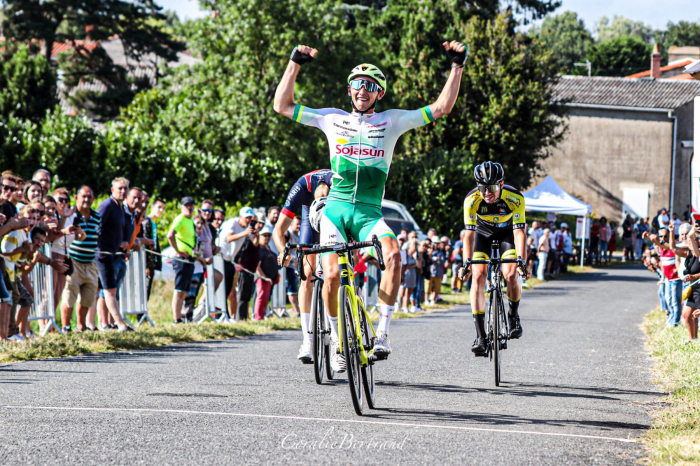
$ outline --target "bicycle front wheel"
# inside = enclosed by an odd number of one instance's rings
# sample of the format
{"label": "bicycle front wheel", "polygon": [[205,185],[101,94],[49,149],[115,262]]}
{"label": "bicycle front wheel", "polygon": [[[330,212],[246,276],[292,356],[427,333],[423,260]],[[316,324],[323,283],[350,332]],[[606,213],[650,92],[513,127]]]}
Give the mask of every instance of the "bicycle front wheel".
{"label": "bicycle front wheel", "polygon": [[[371,359],[366,366],[361,368],[364,391],[366,396],[367,404],[370,409],[375,409],[375,380],[374,363]],[[358,309],[360,320],[362,339],[362,343],[366,352],[369,353],[371,350],[373,345],[372,340],[372,332],[370,328],[370,324],[364,312],[360,309]]]}
{"label": "bicycle front wheel", "polygon": [[355,325],[350,297],[345,287],[342,285],[339,294],[339,306],[341,309],[341,323],[342,353],[345,359],[347,371],[348,383],[354,408],[358,415],[362,415],[364,410],[364,403],[363,390],[361,378],[361,362]]}
{"label": "bicycle front wheel", "polygon": [[495,386],[499,387],[501,379],[500,362],[501,364],[500,343],[500,313],[499,302],[502,306],[502,299],[500,289],[497,289],[495,292],[491,293],[490,300],[489,310],[491,325],[491,340],[494,368],[494,376]]}
{"label": "bicycle front wheel", "polygon": [[321,292],[320,280],[317,280],[314,284],[312,298],[312,310],[311,310],[313,330],[313,349],[314,371],[315,379],[317,384],[322,384],[324,375],[324,366],[326,362],[327,355],[325,341],[326,321]]}

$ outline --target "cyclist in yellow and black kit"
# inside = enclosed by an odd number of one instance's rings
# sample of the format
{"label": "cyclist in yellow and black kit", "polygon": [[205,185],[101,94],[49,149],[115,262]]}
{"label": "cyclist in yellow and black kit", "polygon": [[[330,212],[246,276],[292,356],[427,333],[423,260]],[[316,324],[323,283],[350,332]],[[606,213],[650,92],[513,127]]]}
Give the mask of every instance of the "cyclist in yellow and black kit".
{"label": "cyclist in yellow and black kit", "polygon": [[[482,260],[490,260],[492,241],[498,239],[500,243],[500,254],[502,259],[520,259],[518,264],[512,263],[501,265],[507,285],[507,292],[509,304],[509,324],[511,338],[520,338],[523,333],[518,313],[521,291],[520,279],[517,269],[526,270],[523,258],[526,252],[525,211],[525,203],[522,194],[516,189],[503,183],[504,170],[499,163],[485,162],[476,167],[474,174],[478,186],[466,196],[464,207],[466,233],[464,243],[465,259]],[[470,294],[473,317],[476,325],[477,337],[471,350],[477,355],[483,355],[486,351],[484,320],[486,305],[484,289],[488,273],[488,265],[482,264],[469,265],[465,278],[473,274],[472,285]]]}

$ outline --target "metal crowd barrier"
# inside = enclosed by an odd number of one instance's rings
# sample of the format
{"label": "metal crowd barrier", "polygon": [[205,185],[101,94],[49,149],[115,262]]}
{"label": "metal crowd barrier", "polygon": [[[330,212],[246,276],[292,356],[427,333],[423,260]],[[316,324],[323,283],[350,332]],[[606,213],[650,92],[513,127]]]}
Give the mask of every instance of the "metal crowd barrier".
{"label": "metal crowd barrier", "polygon": [[[213,263],[206,266],[206,273],[204,303],[204,313],[197,323],[201,323],[209,319],[214,322],[221,323],[229,323],[227,302],[225,292],[225,277],[223,257],[220,254],[213,257]],[[215,287],[215,269],[221,273],[223,278],[218,288]],[[220,313],[219,317],[215,316]]]}
{"label": "metal crowd barrier", "polygon": [[[144,249],[132,252],[129,261],[126,262],[126,274],[119,290],[119,311],[122,317],[129,326],[134,327],[139,327],[144,321],[148,321],[152,326],[156,326],[148,316],[146,272],[146,252]],[[137,316],[138,321],[134,324],[127,316],[133,316]]]}
{"label": "metal crowd barrier", "polygon": [[277,285],[273,285],[266,315],[267,318],[273,314],[280,318],[285,317],[289,317],[286,307],[287,302],[286,285],[286,276],[287,268],[285,267],[279,270],[280,279]]}
{"label": "metal crowd barrier", "polygon": [[[63,334],[62,330],[56,322],[55,317],[56,306],[54,302],[53,274],[53,270],[50,266],[43,264],[36,264],[30,275],[34,293],[34,302],[30,310],[29,321],[40,320],[48,321],[41,332],[42,337],[53,327],[60,333]],[[44,247],[44,254],[51,258],[51,245],[47,243]]]}
{"label": "metal crowd barrier", "polygon": [[363,300],[368,312],[371,313],[377,311],[377,307],[379,295],[379,287],[381,274],[380,273],[380,269],[372,264],[367,264],[367,271],[365,275],[367,280],[363,287]]}

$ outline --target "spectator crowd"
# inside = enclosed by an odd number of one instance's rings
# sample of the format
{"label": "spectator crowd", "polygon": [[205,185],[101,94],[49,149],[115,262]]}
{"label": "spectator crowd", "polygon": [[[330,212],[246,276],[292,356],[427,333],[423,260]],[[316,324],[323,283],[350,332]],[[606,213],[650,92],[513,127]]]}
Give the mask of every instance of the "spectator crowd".
{"label": "spectator crowd", "polygon": [[700,232],[700,221],[692,221],[686,213],[682,222],[674,212],[670,217],[666,209],[660,209],[647,230],[642,233],[642,241],[651,245],[642,252],[642,260],[647,269],[658,277],[658,292],[661,310],[666,313],[666,327],[686,326],[690,341],[697,340],[698,317],[700,313],[700,250],[697,236]]}
{"label": "spectator crowd", "polygon": [[[277,250],[271,237],[281,211],[276,205],[265,209],[241,208],[236,217],[227,219],[225,211],[208,198],[198,203],[187,195],[180,200],[180,213],[167,227],[168,250],[162,252],[158,237],[167,203],[122,178],[113,179],[109,197],[95,206],[96,192],[89,186],[81,186],[73,193],[63,186],[51,190],[52,179],[49,172],[41,168],[27,181],[9,171],[3,172],[0,190],[0,340],[20,341],[33,336],[29,322],[37,286],[32,280],[32,271],[39,266],[51,273],[56,319],[63,332],[106,331],[133,331],[119,312],[119,293],[132,253],[146,251],[146,296],[151,296],[154,280],[166,263],[171,264],[175,277],[171,304],[174,324],[198,321],[206,315],[200,297],[205,279],[213,279],[215,289],[223,286],[227,309],[216,310],[234,320],[247,320],[252,302],[252,318],[258,321],[267,317],[273,290],[282,284],[293,314],[299,315],[298,280],[294,262],[282,271],[277,268]],[[659,294],[663,309],[669,313],[669,325],[692,321],[694,314],[682,311],[681,283],[700,271],[684,266],[695,265],[693,249],[694,227],[661,209],[653,220],[626,217],[620,226],[604,217],[593,221],[585,253],[587,264],[607,264],[618,247],[618,232],[621,238],[622,260],[643,259],[645,265],[659,276]],[[417,312],[441,302],[443,285],[455,294],[466,288],[457,275],[464,258],[464,229],[455,241],[431,228],[426,234],[405,229],[396,235],[401,249],[403,271],[397,308],[404,312]],[[534,220],[528,230],[526,260],[532,275],[541,280],[566,272],[572,260],[576,262],[581,251],[566,222]],[[365,254],[355,267],[361,280],[377,280],[365,273],[373,258]],[[300,219],[295,218],[285,236],[288,242],[299,243]],[[213,270],[213,277],[207,277],[207,268],[220,253],[224,270]],[[41,331],[51,322],[39,319]],[[75,312],[75,328],[70,327]],[[43,245],[51,244],[49,254]]]}

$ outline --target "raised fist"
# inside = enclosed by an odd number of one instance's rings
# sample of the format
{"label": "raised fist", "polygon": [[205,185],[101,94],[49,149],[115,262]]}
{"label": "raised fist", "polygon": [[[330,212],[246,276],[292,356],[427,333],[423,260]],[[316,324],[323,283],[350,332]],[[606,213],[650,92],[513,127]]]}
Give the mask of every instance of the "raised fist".
{"label": "raised fist", "polygon": [[317,49],[312,48],[304,45],[299,45],[293,49],[290,60],[300,65],[312,61],[318,52]]}
{"label": "raised fist", "polygon": [[450,42],[444,42],[443,45],[451,61],[455,67],[462,67],[465,65],[468,53],[468,47],[461,43],[454,40]]}

